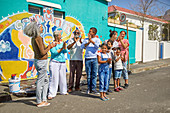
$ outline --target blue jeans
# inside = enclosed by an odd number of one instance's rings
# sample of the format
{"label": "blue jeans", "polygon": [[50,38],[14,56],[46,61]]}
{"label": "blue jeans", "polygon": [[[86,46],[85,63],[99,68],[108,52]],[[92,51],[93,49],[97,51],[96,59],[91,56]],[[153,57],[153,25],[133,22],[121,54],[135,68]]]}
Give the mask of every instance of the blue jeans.
{"label": "blue jeans", "polygon": [[127,66],[127,62],[122,62],[123,67],[122,74],[124,79],[128,79],[128,75]]}
{"label": "blue jeans", "polygon": [[109,89],[110,80],[112,72],[112,68],[109,68],[109,72],[108,83],[108,88],[106,89]]}
{"label": "blue jeans", "polygon": [[97,74],[97,69],[98,71],[97,66],[98,68],[98,63],[97,58],[92,58],[90,59],[85,59],[85,66],[87,77],[88,90],[93,91],[97,90],[96,89]]}
{"label": "blue jeans", "polygon": [[107,92],[108,88],[108,84],[109,74],[109,65],[107,66],[101,66],[101,65],[100,63],[99,70],[99,91],[102,92]]}

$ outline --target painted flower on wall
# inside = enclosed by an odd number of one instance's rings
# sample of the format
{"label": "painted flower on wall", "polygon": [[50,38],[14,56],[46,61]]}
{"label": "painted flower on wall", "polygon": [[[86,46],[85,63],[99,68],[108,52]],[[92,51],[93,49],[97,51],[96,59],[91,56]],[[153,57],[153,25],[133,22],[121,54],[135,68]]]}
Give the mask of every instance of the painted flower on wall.
{"label": "painted flower on wall", "polygon": [[0,43],[0,52],[6,53],[4,52],[8,51],[11,51],[10,43],[7,41],[6,42],[3,40],[1,40]]}

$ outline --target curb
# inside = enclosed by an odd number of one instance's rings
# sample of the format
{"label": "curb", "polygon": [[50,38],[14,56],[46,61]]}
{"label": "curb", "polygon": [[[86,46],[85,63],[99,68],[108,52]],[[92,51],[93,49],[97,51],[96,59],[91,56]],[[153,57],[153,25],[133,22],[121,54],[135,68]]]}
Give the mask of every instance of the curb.
{"label": "curb", "polygon": [[164,64],[160,65],[152,66],[144,68],[131,69],[132,73],[138,73],[150,70],[153,70],[161,68],[170,66],[170,64]]}

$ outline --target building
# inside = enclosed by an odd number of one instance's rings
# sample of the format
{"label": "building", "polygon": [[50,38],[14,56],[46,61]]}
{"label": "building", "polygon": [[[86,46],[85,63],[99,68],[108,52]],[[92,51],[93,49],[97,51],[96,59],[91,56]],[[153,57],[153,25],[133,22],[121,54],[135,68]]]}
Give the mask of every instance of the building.
{"label": "building", "polygon": [[[67,41],[71,36],[72,38],[72,33],[75,29],[79,28],[82,33],[82,37],[84,38],[86,37],[90,27],[96,27],[98,31],[97,34],[99,38],[103,41],[107,37],[109,33],[109,29],[107,21],[108,7],[108,3],[112,0],[42,0],[11,0],[6,1],[2,0],[0,6],[1,11],[0,16],[0,64],[1,72],[5,75],[0,77],[2,81],[8,81],[12,74],[15,74],[22,79],[34,78],[37,73],[33,64],[34,57],[32,48],[31,43],[31,38],[23,34],[23,30],[27,24],[29,24],[32,20],[36,20],[41,23],[43,23],[44,31],[42,36],[46,45],[53,40],[52,34],[54,30],[62,30],[63,34],[63,40]],[[67,66],[68,64],[69,55],[68,53]],[[69,72],[69,67],[68,70]]]}
{"label": "building", "polygon": [[[134,34],[133,35],[129,34],[129,40],[133,42],[134,42],[133,48],[135,48],[135,53],[132,54],[135,54],[135,62],[146,62],[155,60],[159,60],[161,58],[170,58],[170,51],[168,51],[168,48],[170,48],[170,43],[166,41],[165,42],[161,41],[162,37],[162,25],[168,22],[159,18],[148,15],[145,15],[141,13],[130,10],[113,5],[113,6],[108,7],[108,14],[109,18],[108,21],[108,25],[113,27],[115,28],[119,28],[126,29],[126,26],[120,25],[120,23],[118,20],[119,15],[123,13],[126,15],[126,18],[128,21],[129,30],[132,32],[133,30]],[[142,28],[141,21],[141,17],[144,17],[145,18],[144,27]],[[142,31],[143,29],[144,34],[144,38],[142,41]],[[135,39],[134,37],[135,34]],[[143,45],[142,43],[143,40]]]}

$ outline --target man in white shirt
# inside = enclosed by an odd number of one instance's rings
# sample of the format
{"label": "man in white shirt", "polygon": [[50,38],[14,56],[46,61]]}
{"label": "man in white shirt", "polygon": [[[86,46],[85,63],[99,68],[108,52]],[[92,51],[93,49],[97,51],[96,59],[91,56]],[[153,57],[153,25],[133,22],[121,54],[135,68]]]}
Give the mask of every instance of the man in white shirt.
{"label": "man in white shirt", "polygon": [[74,32],[74,37],[72,38],[68,41],[68,45],[67,47],[70,51],[70,69],[69,84],[68,91],[69,93],[72,92],[74,84],[74,77],[76,71],[76,76],[75,89],[76,91],[80,91],[80,81],[82,73],[83,64],[82,53],[83,49],[80,48],[81,44],[82,44],[82,40],[80,36],[80,32],[77,28]]}

